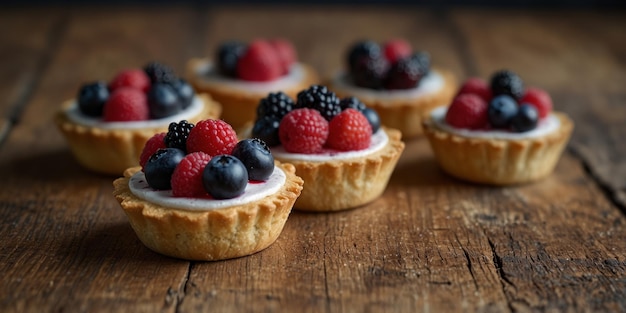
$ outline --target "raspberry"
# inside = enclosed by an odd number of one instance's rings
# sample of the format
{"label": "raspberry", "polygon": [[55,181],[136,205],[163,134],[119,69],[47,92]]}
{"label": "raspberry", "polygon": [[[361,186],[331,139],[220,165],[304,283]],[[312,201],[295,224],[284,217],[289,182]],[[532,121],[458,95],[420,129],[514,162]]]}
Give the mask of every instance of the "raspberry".
{"label": "raspberry", "polygon": [[396,63],[400,59],[407,57],[411,54],[412,50],[411,46],[407,41],[400,39],[395,39],[389,41],[385,43],[383,49],[385,58],[392,64]]}
{"label": "raspberry", "polygon": [[147,120],[149,117],[149,110],[146,95],[141,91],[127,87],[121,87],[112,93],[105,105],[103,111],[103,120],[107,122],[118,121],[134,121]]}
{"label": "raspberry", "polygon": [[186,142],[190,132],[195,125],[185,120],[183,120],[178,123],[173,122],[169,124],[167,133],[164,139],[165,147],[172,148],[177,148],[186,151]]}
{"label": "raspberry", "polygon": [[266,97],[260,100],[259,104],[257,108],[257,119],[264,117],[276,118],[279,120],[290,111],[292,110],[295,104],[291,98],[282,92],[278,92],[276,93],[271,93]]}
{"label": "raspberry", "polygon": [[523,82],[519,76],[513,72],[508,70],[502,70],[495,73],[494,74],[491,79],[491,90],[494,96],[505,94],[510,96],[517,100],[519,100],[523,95],[524,89]]}
{"label": "raspberry", "polygon": [[288,41],[283,39],[273,39],[268,42],[274,49],[278,57],[281,68],[281,74],[284,75],[288,73],[291,67],[291,65],[295,63],[297,59],[297,55],[295,49],[292,44]]}
{"label": "raspberry", "polygon": [[267,41],[257,40],[251,43],[239,60],[237,67],[237,73],[239,78],[250,81],[270,81],[280,77],[282,73],[280,60],[273,47],[267,42]]}
{"label": "raspberry", "polygon": [[319,152],[322,148],[328,136],[329,126],[325,118],[321,115],[319,111],[313,109],[304,108],[294,110],[287,114],[280,123],[279,130],[279,136],[282,144],[286,151],[294,153],[305,153],[310,154]]}
{"label": "raspberry", "polygon": [[187,139],[187,152],[189,153],[202,151],[213,157],[222,154],[230,154],[238,141],[236,134],[232,127],[222,120],[215,120],[209,119],[198,122],[195,127],[191,130]]}
{"label": "raspberry", "polygon": [[463,94],[456,97],[448,109],[445,120],[449,125],[459,128],[477,129],[485,127],[488,122],[488,114],[487,116],[488,105],[486,101],[474,94]]}
{"label": "raspberry", "polygon": [[157,150],[166,148],[164,140],[166,133],[159,133],[151,137],[146,143],[140,155],[140,159],[139,163],[142,167],[143,172],[143,168],[148,160]]}
{"label": "raspberry", "polygon": [[211,158],[208,154],[201,152],[195,152],[186,155],[177,166],[172,175],[171,182],[173,196],[178,197],[201,197],[207,195],[202,182],[202,176],[205,166],[207,165]]}
{"label": "raspberry", "polygon": [[328,90],[327,87],[319,85],[314,85],[309,88],[298,93],[297,98],[297,108],[311,108],[319,111],[324,118],[328,121],[341,112],[340,101],[336,94]]}
{"label": "raspberry", "polygon": [[477,95],[487,102],[491,101],[492,97],[492,93],[490,88],[484,80],[476,77],[473,77],[466,80],[460,89],[457,95],[469,93]]}
{"label": "raspberry", "polygon": [[354,109],[348,108],[331,120],[329,124],[329,133],[326,145],[330,148],[342,151],[362,150],[370,146],[372,129],[368,120],[362,113]]}
{"label": "raspberry", "polygon": [[538,88],[528,88],[523,96],[518,103],[522,104],[527,103],[532,105],[538,110],[539,118],[543,118],[549,115],[552,110],[553,105],[552,100],[549,94],[543,90]]}
{"label": "raspberry", "polygon": [[139,69],[130,69],[118,73],[109,84],[109,90],[113,91],[121,87],[128,87],[133,88],[146,92],[150,87],[150,80],[146,73]]}
{"label": "raspberry", "polygon": [[163,83],[170,84],[174,82],[177,78],[173,70],[167,66],[157,62],[152,62],[147,64],[143,69],[149,78],[152,83]]}
{"label": "raspberry", "polygon": [[417,59],[413,58],[404,58],[399,60],[394,64],[392,66],[387,75],[385,82],[385,89],[408,89],[415,88],[419,83],[426,72],[423,71],[421,66]]}

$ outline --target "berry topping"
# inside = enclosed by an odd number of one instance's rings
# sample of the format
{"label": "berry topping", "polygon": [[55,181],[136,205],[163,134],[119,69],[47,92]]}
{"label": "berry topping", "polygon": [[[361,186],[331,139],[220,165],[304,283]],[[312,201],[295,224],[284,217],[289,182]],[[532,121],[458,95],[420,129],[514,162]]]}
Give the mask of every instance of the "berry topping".
{"label": "berry topping", "polygon": [[166,190],[171,189],[171,177],[176,167],[181,161],[184,158],[185,154],[182,150],[173,148],[167,148],[163,149],[159,149],[149,158],[144,167],[145,178],[149,186],[158,190]]}
{"label": "berry topping", "polygon": [[84,85],[80,88],[78,98],[78,107],[81,113],[93,117],[97,117],[102,116],[103,112],[103,108],[109,97],[109,92],[107,86],[102,82],[97,82]]}
{"label": "berry topping", "polygon": [[201,197],[206,195],[207,193],[203,185],[203,179],[202,179],[205,166],[209,163],[211,157],[205,153],[201,152],[195,152],[187,155],[183,158],[175,169],[172,175],[171,180],[172,194],[176,197]]}
{"label": "berry topping", "polygon": [[389,41],[385,43],[383,49],[385,58],[392,64],[393,64],[399,60],[408,57],[412,53],[412,49],[410,45],[407,41],[400,39],[395,39]]}
{"label": "berry topping", "polygon": [[298,93],[297,98],[297,108],[311,108],[319,111],[324,118],[328,121],[341,112],[340,102],[338,97],[333,92],[328,90],[325,86],[318,85],[314,85],[309,88]]}
{"label": "berry topping", "polygon": [[524,104],[519,107],[517,113],[511,120],[511,127],[513,131],[519,132],[523,132],[528,131],[533,129],[537,126],[539,118],[538,110],[532,105]]}
{"label": "berry topping", "polygon": [[239,60],[237,67],[237,71],[238,77],[244,80],[261,82],[274,80],[282,75],[280,60],[273,47],[266,41],[257,40],[251,43]]}
{"label": "berry topping", "polygon": [[286,151],[294,153],[306,153],[310,154],[319,152],[322,148],[328,136],[329,128],[327,120],[321,115],[319,111],[313,109],[303,108],[294,110],[287,114],[280,122],[279,133],[280,140]]}
{"label": "berry topping", "polygon": [[257,108],[257,117],[270,117],[275,118],[279,120],[285,115],[292,110],[295,105],[293,100],[288,96],[282,92],[275,93],[271,93],[266,97],[260,100],[259,104]]}
{"label": "berry topping", "polygon": [[252,137],[261,139],[269,146],[275,146],[280,145],[279,128],[281,119],[275,117],[267,116],[262,116],[256,120],[254,125],[252,129]]}
{"label": "berry topping", "polygon": [[148,160],[157,150],[166,148],[164,140],[166,133],[158,133],[151,137],[145,144],[141,154],[139,163],[142,167],[143,172],[145,165]]}
{"label": "berry topping", "polygon": [[273,39],[268,42],[274,49],[278,57],[281,70],[281,75],[284,75],[288,73],[291,67],[291,65],[295,63],[297,59],[297,55],[294,47],[290,42],[283,39]]}
{"label": "berry topping", "polygon": [[372,133],[375,133],[380,129],[381,125],[380,117],[379,116],[375,110],[371,108],[366,108],[360,112],[367,118],[372,130]]}
{"label": "berry topping", "polygon": [[136,89],[125,87],[119,88],[111,94],[103,109],[103,120],[107,122],[118,121],[136,121],[147,120],[149,117],[149,111],[146,96],[143,92]]}
{"label": "berry topping", "polygon": [[150,87],[151,82],[145,72],[139,69],[132,69],[119,72],[112,80],[109,85],[109,90],[113,91],[121,87],[128,87],[137,89],[145,93]]}
{"label": "berry topping", "polygon": [[523,96],[524,91],[523,82],[519,76],[513,72],[508,70],[502,70],[497,72],[492,76],[491,81],[491,90],[494,96],[503,94],[508,95],[512,97],[517,100]]}
{"label": "berry topping", "polygon": [[391,66],[384,83],[386,89],[409,89],[414,88],[418,85],[422,78],[427,73],[423,70],[422,66],[417,58],[404,58],[399,60]]}
{"label": "berry topping", "polygon": [[538,88],[528,88],[523,96],[518,103],[523,104],[525,103],[533,105],[537,110],[540,118],[543,118],[549,115],[552,110],[552,100],[549,94],[543,90]]}
{"label": "berry topping", "polygon": [[162,118],[177,114],[182,110],[182,105],[176,92],[171,84],[158,83],[154,83],[147,94],[149,108],[150,110],[150,117],[154,119]]}
{"label": "berry topping", "polygon": [[213,157],[214,156],[222,154],[230,154],[238,141],[236,134],[232,127],[222,120],[215,120],[209,119],[198,122],[189,133],[187,140],[187,152],[191,153],[201,151],[206,153]]}
{"label": "berry topping", "polygon": [[246,139],[238,142],[232,152],[232,155],[238,158],[245,166],[247,170],[249,180],[264,181],[268,179],[272,173],[274,168],[274,158],[265,142],[257,138],[252,139]]}
{"label": "berry topping", "polygon": [[174,82],[177,78],[173,70],[169,67],[160,63],[156,62],[151,62],[145,66],[143,70],[149,78],[152,84],[159,83],[170,83]]}
{"label": "berry topping", "polygon": [[511,119],[517,114],[518,108],[516,101],[508,95],[501,95],[492,99],[489,103],[488,111],[487,112],[488,116],[488,120],[491,126],[495,128],[508,128],[510,124]]}
{"label": "berry topping", "polygon": [[178,97],[183,109],[188,108],[191,104],[195,95],[195,92],[193,88],[186,80],[182,79],[178,79],[171,84]]}
{"label": "berry topping", "polygon": [[329,124],[328,138],[326,144],[329,147],[340,151],[361,150],[369,147],[371,140],[372,129],[366,117],[360,112],[354,109],[348,108],[332,119]]}
{"label": "berry topping", "polygon": [[348,53],[348,63],[349,69],[352,73],[356,67],[358,61],[363,58],[368,59],[378,59],[382,57],[381,47],[376,42],[372,41],[362,41],[354,44],[350,49]]}
{"label": "berry topping", "polygon": [[236,197],[240,195],[244,192],[248,182],[248,174],[246,168],[242,162],[234,156],[228,155],[217,155],[210,160],[203,171],[202,178],[204,188],[214,199],[228,199]]}
{"label": "berry topping", "polygon": [[445,118],[446,123],[452,126],[459,128],[477,129],[485,127],[487,124],[487,112],[488,106],[486,101],[474,94],[463,94],[456,97],[448,109]]}
{"label": "berry topping", "polygon": [[480,78],[473,77],[466,80],[459,90],[458,95],[463,94],[470,93],[475,94],[479,96],[484,100],[488,102],[492,99],[492,93],[490,88],[484,80]]}
{"label": "berry topping", "polygon": [[348,97],[341,99],[341,100],[339,104],[342,111],[348,108],[350,108],[355,109],[359,111],[363,111],[366,107],[358,98],[354,97]]}
{"label": "berry topping", "polygon": [[168,132],[164,138],[164,143],[166,147],[171,148],[176,148],[185,151],[187,150],[186,146],[186,142],[190,132],[195,125],[185,120],[183,120],[178,123],[173,122],[169,124],[168,128]]}
{"label": "berry topping", "polygon": [[227,77],[233,77],[233,78],[237,76],[237,65],[246,48],[245,44],[239,42],[234,41],[230,42],[226,42],[220,45],[217,52],[217,67],[220,74]]}
{"label": "berry topping", "polygon": [[430,56],[427,52],[422,51],[418,52],[417,52],[410,56],[411,59],[418,63],[424,75],[428,74],[430,71],[430,65],[431,67],[430,60]]}
{"label": "berry topping", "polygon": [[351,73],[353,83],[357,86],[373,89],[378,89],[382,87],[389,68],[389,63],[382,57],[375,58],[361,57],[355,63]]}

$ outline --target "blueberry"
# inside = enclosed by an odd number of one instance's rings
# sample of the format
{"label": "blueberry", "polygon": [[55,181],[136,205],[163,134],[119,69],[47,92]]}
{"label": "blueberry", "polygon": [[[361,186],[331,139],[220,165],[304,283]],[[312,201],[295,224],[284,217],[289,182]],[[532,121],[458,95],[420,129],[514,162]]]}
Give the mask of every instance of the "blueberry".
{"label": "blueberry", "polygon": [[220,46],[217,52],[217,64],[218,72],[222,75],[229,77],[237,77],[237,65],[240,58],[246,50],[246,46],[240,42],[233,41],[224,43]]}
{"label": "blueberry", "polygon": [[517,114],[518,109],[517,102],[511,97],[507,95],[501,95],[492,99],[489,104],[488,111],[488,120],[492,127],[497,128],[508,128],[510,124],[511,119]]}
{"label": "blueberry", "polygon": [[170,116],[179,113],[182,109],[182,105],[176,92],[170,84],[156,83],[150,89],[147,94],[151,118],[156,119]]}
{"label": "blueberry", "polygon": [[231,155],[217,155],[211,159],[204,169],[202,176],[203,185],[206,191],[215,199],[228,199],[236,197],[244,193],[246,187],[248,182],[248,174],[245,165],[237,158]]}
{"label": "blueberry", "polygon": [[109,92],[107,87],[104,82],[93,82],[95,83],[86,84],[81,87],[79,91],[78,100],[78,107],[80,112],[88,116],[95,117],[102,116],[103,108],[105,104],[109,97]]}
{"label": "blueberry", "polygon": [[382,57],[382,53],[381,48],[379,44],[373,41],[361,41],[354,44],[350,49],[348,53],[348,62],[349,70],[352,71],[354,70],[359,60],[364,57],[370,59],[377,59]]}
{"label": "blueberry", "polygon": [[248,180],[264,181],[268,179],[274,170],[274,158],[265,142],[257,138],[247,139],[239,141],[233,150],[231,154],[239,159],[245,166],[248,172]]}
{"label": "blueberry", "polygon": [[192,86],[188,82],[183,79],[179,79],[171,84],[177,94],[183,110],[190,106],[192,102],[195,95],[195,92]]}
{"label": "blueberry", "polygon": [[376,111],[370,108],[365,108],[361,113],[366,117],[372,129],[372,133],[376,133],[380,128],[381,124],[380,118]]}
{"label": "blueberry", "polygon": [[519,132],[523,132],[531,130],[537,127],[539,116],[537,109],[533,105],[529,104],[522,104],[519,108],[517,113],[511,120],[511,126],[514,131]]}
{"label": "blueberry", "polygon": [[348,108],[350,108],[355,109],[359,111],[363,111],[366,107],[358,98],[354,97],[348,97],[341,99],[341,100],[339,104],[340,106],[342,111]]}
{"label": "blueberry", "polygon": [[154,189],[161,190],[166,190],[171,189],[171,177],[176,167],[181,161],[184,158],[185,154],[182,150],[174,148],[158,149],[148,160],[144,167],[144,171],[147,183]]}
{"label": "blueberry", "polygon": [[252,130],[252,137],[261,139],[269,146],[276,146],[281,144],[278,131],[280,123],[280,119],[270,116],[264,116],[256,120]]}
{"label": "blueberry", "polygon": [[427,52],[421,51],[419,51],[410,56],[410,57],[413,61],[417,63],[421,71],[424,75],[427,75],[430,71],[431,65],[430,56]]}

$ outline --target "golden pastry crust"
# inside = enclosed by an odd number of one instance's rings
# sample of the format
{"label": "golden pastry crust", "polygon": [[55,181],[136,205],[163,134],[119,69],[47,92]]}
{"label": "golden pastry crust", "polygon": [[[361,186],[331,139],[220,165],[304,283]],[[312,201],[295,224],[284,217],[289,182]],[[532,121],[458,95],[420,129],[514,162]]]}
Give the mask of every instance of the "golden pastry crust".
{"label": "golden pastry crust", "polygon": [[339,97],[356,96],[365,104],[372,109],[376,110],[381,120],[382,125],[400,130],[402,133],[403,138],[413,138],[424,133],[421,124],[422,117],[436,107],[450,103],[456,93],[457,87],[457,81],[455,77],[451,72],[440,69],[432,69],[444,78],[444,85],[439,91],[425,95],[415,99],[381,99],[360,95],[354,95],[347,91],[331,83],[330,87]]}
{"label": "golden pastry crust", "polygon": [[122,207],[139,239],[150,249],[161,254],[183,259],[211,261],[234,258],[252,254],[267,248],[278,238],[296,200],[302,189],[303,182],[301,178],[295,175],[295,169],[292,165],[276,163],[286,174],[286,182],[277,193],[247,204],[208,211],[190,211],[165,207],[137,198],[129,189],[129,178],[141,168],[137,167],[130,168],[124,172],[124,177],[114,180],[114,195]]}
{"label": "golden pastry crust", "polygon": [[295,165],[297,175],[303,178],[305,185],[303,190],[295,205],[296,210],[321,212],[326,211],[336,211],[354,208],[368,203],[379,197],[384,191],[391,175],[406,145],[401,140],[401,133],[397,130],[384,128],[389,138],[387,145],[381,150],[369,155],[352,159],[321,162],[301,161],[291,160],[285,161]]}
{"label": "golden pastry crust", "polygon": [[[218,102],[222,105],[222,114],[221,118],[231,125],[235,129],[240,128],[249,121],[253,121],[256,117],[256,109],[261,99],[267,96],[268,92],[242,92],[241,90],[222,84],[208,82],[198,73],[198,69],[211,62],[207,59],[204,58],[200,59],[192,59],[188,62],[186,75],[189,81],[194,87],[197,90],[208,93]],[[306,89],[311,85],[318,83],[318,76],[313,68],[305,64],[300,63],[305,72],[304,79],[299,83],[286,90],[280,90],[295,100],[297,95],[301,90]]]}
{"label": "golden pastry crust", "polygon": [[458,178],[473,182],[496,185],[508,185],[525,183],[535,181],[545,177],[552,172],[573,130],[573,123],[569,117],[563,113],[553,112],[560,122],[559,128],[555,131],[540,137],[511,140],[503,139],[469,138],[449,133],[437,127],[431,116],[424,117],[423,124],[426,136],[429,140],[437,161],[444,171]]}
{"label": "golden pastry crust", "polygon": [[[68,100],[55,115],[54,120],[58,128],[65,137],[74,155],[80,164],[93,171],[105,174],[120,175],[128,168],[139,164],[139,157],[147,140],[157,133],[167,131],[168,125],[152,128],[130,129],[106,129],[76,124],[67,117],[65,110],[72,102]],[[221,105],[205,94],[197,94],[205,104],[203,110],[189,121],[194,122],[210,118],[217,119],[221,112]]]}

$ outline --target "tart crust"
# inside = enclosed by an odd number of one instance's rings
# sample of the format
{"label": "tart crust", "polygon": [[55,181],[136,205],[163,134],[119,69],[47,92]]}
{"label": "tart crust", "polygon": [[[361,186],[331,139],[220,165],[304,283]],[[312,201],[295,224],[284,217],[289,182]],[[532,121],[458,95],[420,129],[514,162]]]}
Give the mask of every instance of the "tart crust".
{"label": "tart crust", "polygon": [[436,107],[450,103],[456,92],[457,88],[457,82],[455,77],[451,72],[436,68],[431,70],[436,72],[442,76],[444,80],[444,85],[439,91],[421,96],[417,98],[408,99],[380,99],[359,94],[352,94],[347,90],[341,88],[331,82],[330,87],[339,97],[355,96],[369,107],[377,111],[383,125],[400,130],[404,138],[414,138],[424,133],[421,124],[422,117]]}
{"label": "tart crust", "polygon": [[[140,155],[145,144],[154,134],[167,131],[168,125],[157,127],[134,129],[109,129],[80,125],[70,120],[65,113],[65,109],[72,103],[67,100],[60,111],[56,113],[54,120],[58,128],[65,137],[75,157],[81,165],[93,171],[105,174],[121,175],[127,168],[138,165]],[[188,120],[195,123],[200,120],[211,118],[215,119],[219,117],[221,112],[221,105],[205,94],[196,94],[204,103],[204,108],[199,114]]]}
{"label": "tart crust", "polygon": [[285,184],[274,194],[246,204],[208,211],[194,211],[164,207],[136,197],[129,189],[129,178],[141,168],[139,167],[128,168],[124,173],[124,177],[116,179],[113,183],[114,189],[113,194],[126,214],[132,227],[141,241],[151,250],[166,255],[182,259],[212,261],[234,258],[252,254],[267,248],[278,238],[289,215],[296,199],[302,190],[303,180],[295,174],[295,169],[292,165],[276,163],[286,174]]}
{"label": "tart crust", "polygon": [[547,176],[552,172],[570,137],[573,129],[573,122],[565,113],[553,112],[560,122],[559,129],[539,137],[512,140],[508,139],[472,138],[452,134],[437,127],[431,116],[425,117],[422,123],[427,137],[434,152],[436,160],[444,171],[455,177],[472,182],[496,185],[508,185],[526,183],[538,180]]}
{"label": "tart crust", "polygon": [[378,198],[384,191],[405,145],[401,140],[401,132],[394,129],[384,128],[389,138],[387,145],[381,150],[366,156],[343,160],[320,162],[288,160],[295,166],[297,175],[303,178],[305,185],[301,195],[296,201],[295,208],[302,211],[313,211],[317,212],[346,210],[366,204]]}
{"label": "tart crust", "polygon": [[[256,109],[261,99],[267,96],[268,92],[258,92],[244,91],[230,86],[205,80],[199,72],[200,68],[211,62],[208,58],[195,58],[188,61],[186,74],[188,79],[195,89],[204,92],[209,93],[215,100],[221,104],[223,109],[221,118],[231,125],[235,129],[240,128],[249,121],[253,121],[256,117]],[[294,85],[290,88],[282,91],[290,97],[295,100],[299,92],[318,82],[318,76],[315,70],[311,66],[300,63],[304,71],[304,79],[299,83]]]}

